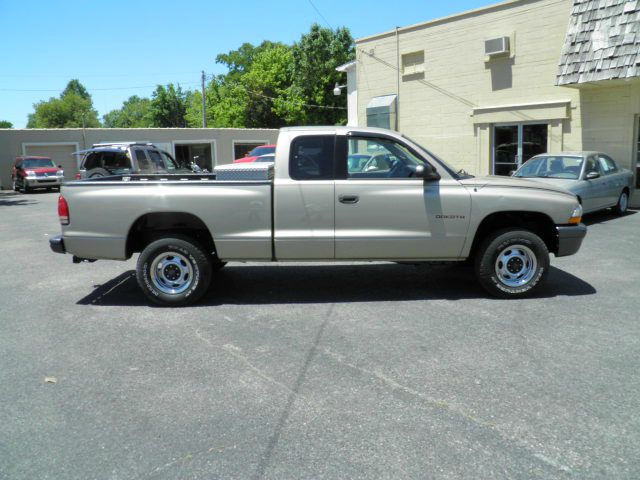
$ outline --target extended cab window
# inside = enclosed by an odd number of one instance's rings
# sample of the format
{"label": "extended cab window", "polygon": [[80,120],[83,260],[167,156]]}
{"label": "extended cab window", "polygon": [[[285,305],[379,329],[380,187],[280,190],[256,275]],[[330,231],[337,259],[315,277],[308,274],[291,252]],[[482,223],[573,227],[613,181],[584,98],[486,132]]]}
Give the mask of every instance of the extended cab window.
{"label": "extended cab window", "polygon": [[152,165],[149,162],[145,153],[144,149],[134,149],[133,152],[134,157],[138,165],[138,170],[141,172],[147,172],[153,171]]}
{"label": "extended cab window", "polygon": [[334,153],[335,135],[317,135],[315,136],[303,136],[295,138],[291,143],[289,165],[289,174],[292,179],[297,180],[328,180],[334,178]]}
{"label": "extended cab window", "polygon": [[423,160],[402,144],[390,139],[359,136],[350,136],[348,142],[347,167],[347,175],[349,179],[408,178],[415,176],[416,166],[424,164]]}

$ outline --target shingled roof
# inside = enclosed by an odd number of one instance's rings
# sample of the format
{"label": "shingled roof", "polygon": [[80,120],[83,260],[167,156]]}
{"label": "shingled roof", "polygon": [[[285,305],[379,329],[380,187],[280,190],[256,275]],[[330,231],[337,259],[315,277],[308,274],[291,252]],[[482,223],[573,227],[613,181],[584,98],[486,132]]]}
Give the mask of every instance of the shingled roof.
{"label": "shingled roof", "polygon": [[557,85],[577,84],[605,80],[640,77],[640,0],[575,0],[562,52],[556,81]]}

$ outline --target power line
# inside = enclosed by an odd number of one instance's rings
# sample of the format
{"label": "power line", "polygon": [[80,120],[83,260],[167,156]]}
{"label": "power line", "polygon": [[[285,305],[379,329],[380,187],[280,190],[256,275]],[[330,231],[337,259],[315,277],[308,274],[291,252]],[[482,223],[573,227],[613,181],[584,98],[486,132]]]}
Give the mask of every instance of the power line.
{"label": "power line", "polygon": [[329,28],[333,30],[333,28],[331,25],[319,10],[315,5],[312,0],[308,0],[309,3],[318,14],[324,21],[327,25]]}
{"label": "power line", "polygon": [[[154,88],[161,84],[155,84],[153,85],[136,86],[126,87],[96,88],[87,88],[87,91],[91,92],[94,91],[111,91],[124,90],[137,89]],[[0,91],[15,92],[51,92],[58,93],[65,89],[22,89],[4,88],[0,88]],[[175,82],[179,85],[191,86],[194,85],[199,85],[199,82],[186,82],[188,83]]]}

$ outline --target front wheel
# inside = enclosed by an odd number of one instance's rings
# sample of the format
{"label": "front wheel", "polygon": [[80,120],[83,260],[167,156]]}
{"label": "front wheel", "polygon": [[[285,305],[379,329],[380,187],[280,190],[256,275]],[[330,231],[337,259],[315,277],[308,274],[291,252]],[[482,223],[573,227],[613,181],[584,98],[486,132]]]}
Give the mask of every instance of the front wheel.
{"label": "front wheel", "polygon": [[165,306],[182,306],[194,303],[201,298],[208,288],[211,280],[212,267],[209,257],[200,245],[188,237],[177,237],[157,240],[148,245],[140,254],[137,264],[137,279],[138,283],[147,297],[155,303]]}
{"label": "front wheel", "polygon": [[614,212],[618,215],[624,215],[626,212],[628,208],[628,204],[629,196],[627,190],[623,190],[620,195],[617,203],[615,207],[614,208]]}
{"label": "front wheel", "polygon": [[530,294],[545,281],[549,266],[549,254],[546,245],[538,235],[524,230],[509,229],[496,232],[485,240],[479,249],[475,264],[476,274],[480,283],[491,295],[501,298],[520,298]]}

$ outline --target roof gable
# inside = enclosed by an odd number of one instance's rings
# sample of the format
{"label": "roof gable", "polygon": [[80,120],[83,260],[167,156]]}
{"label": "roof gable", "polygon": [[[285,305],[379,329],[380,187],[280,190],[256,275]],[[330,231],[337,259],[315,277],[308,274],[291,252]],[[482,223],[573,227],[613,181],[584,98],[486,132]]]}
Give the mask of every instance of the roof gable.
{"label": "roof gable", "polygon": [[596,81],[640,77],[640,0],[574,0],[574,3],[566,36],[562,51],[556,84],[561,85],[577,84]]}

